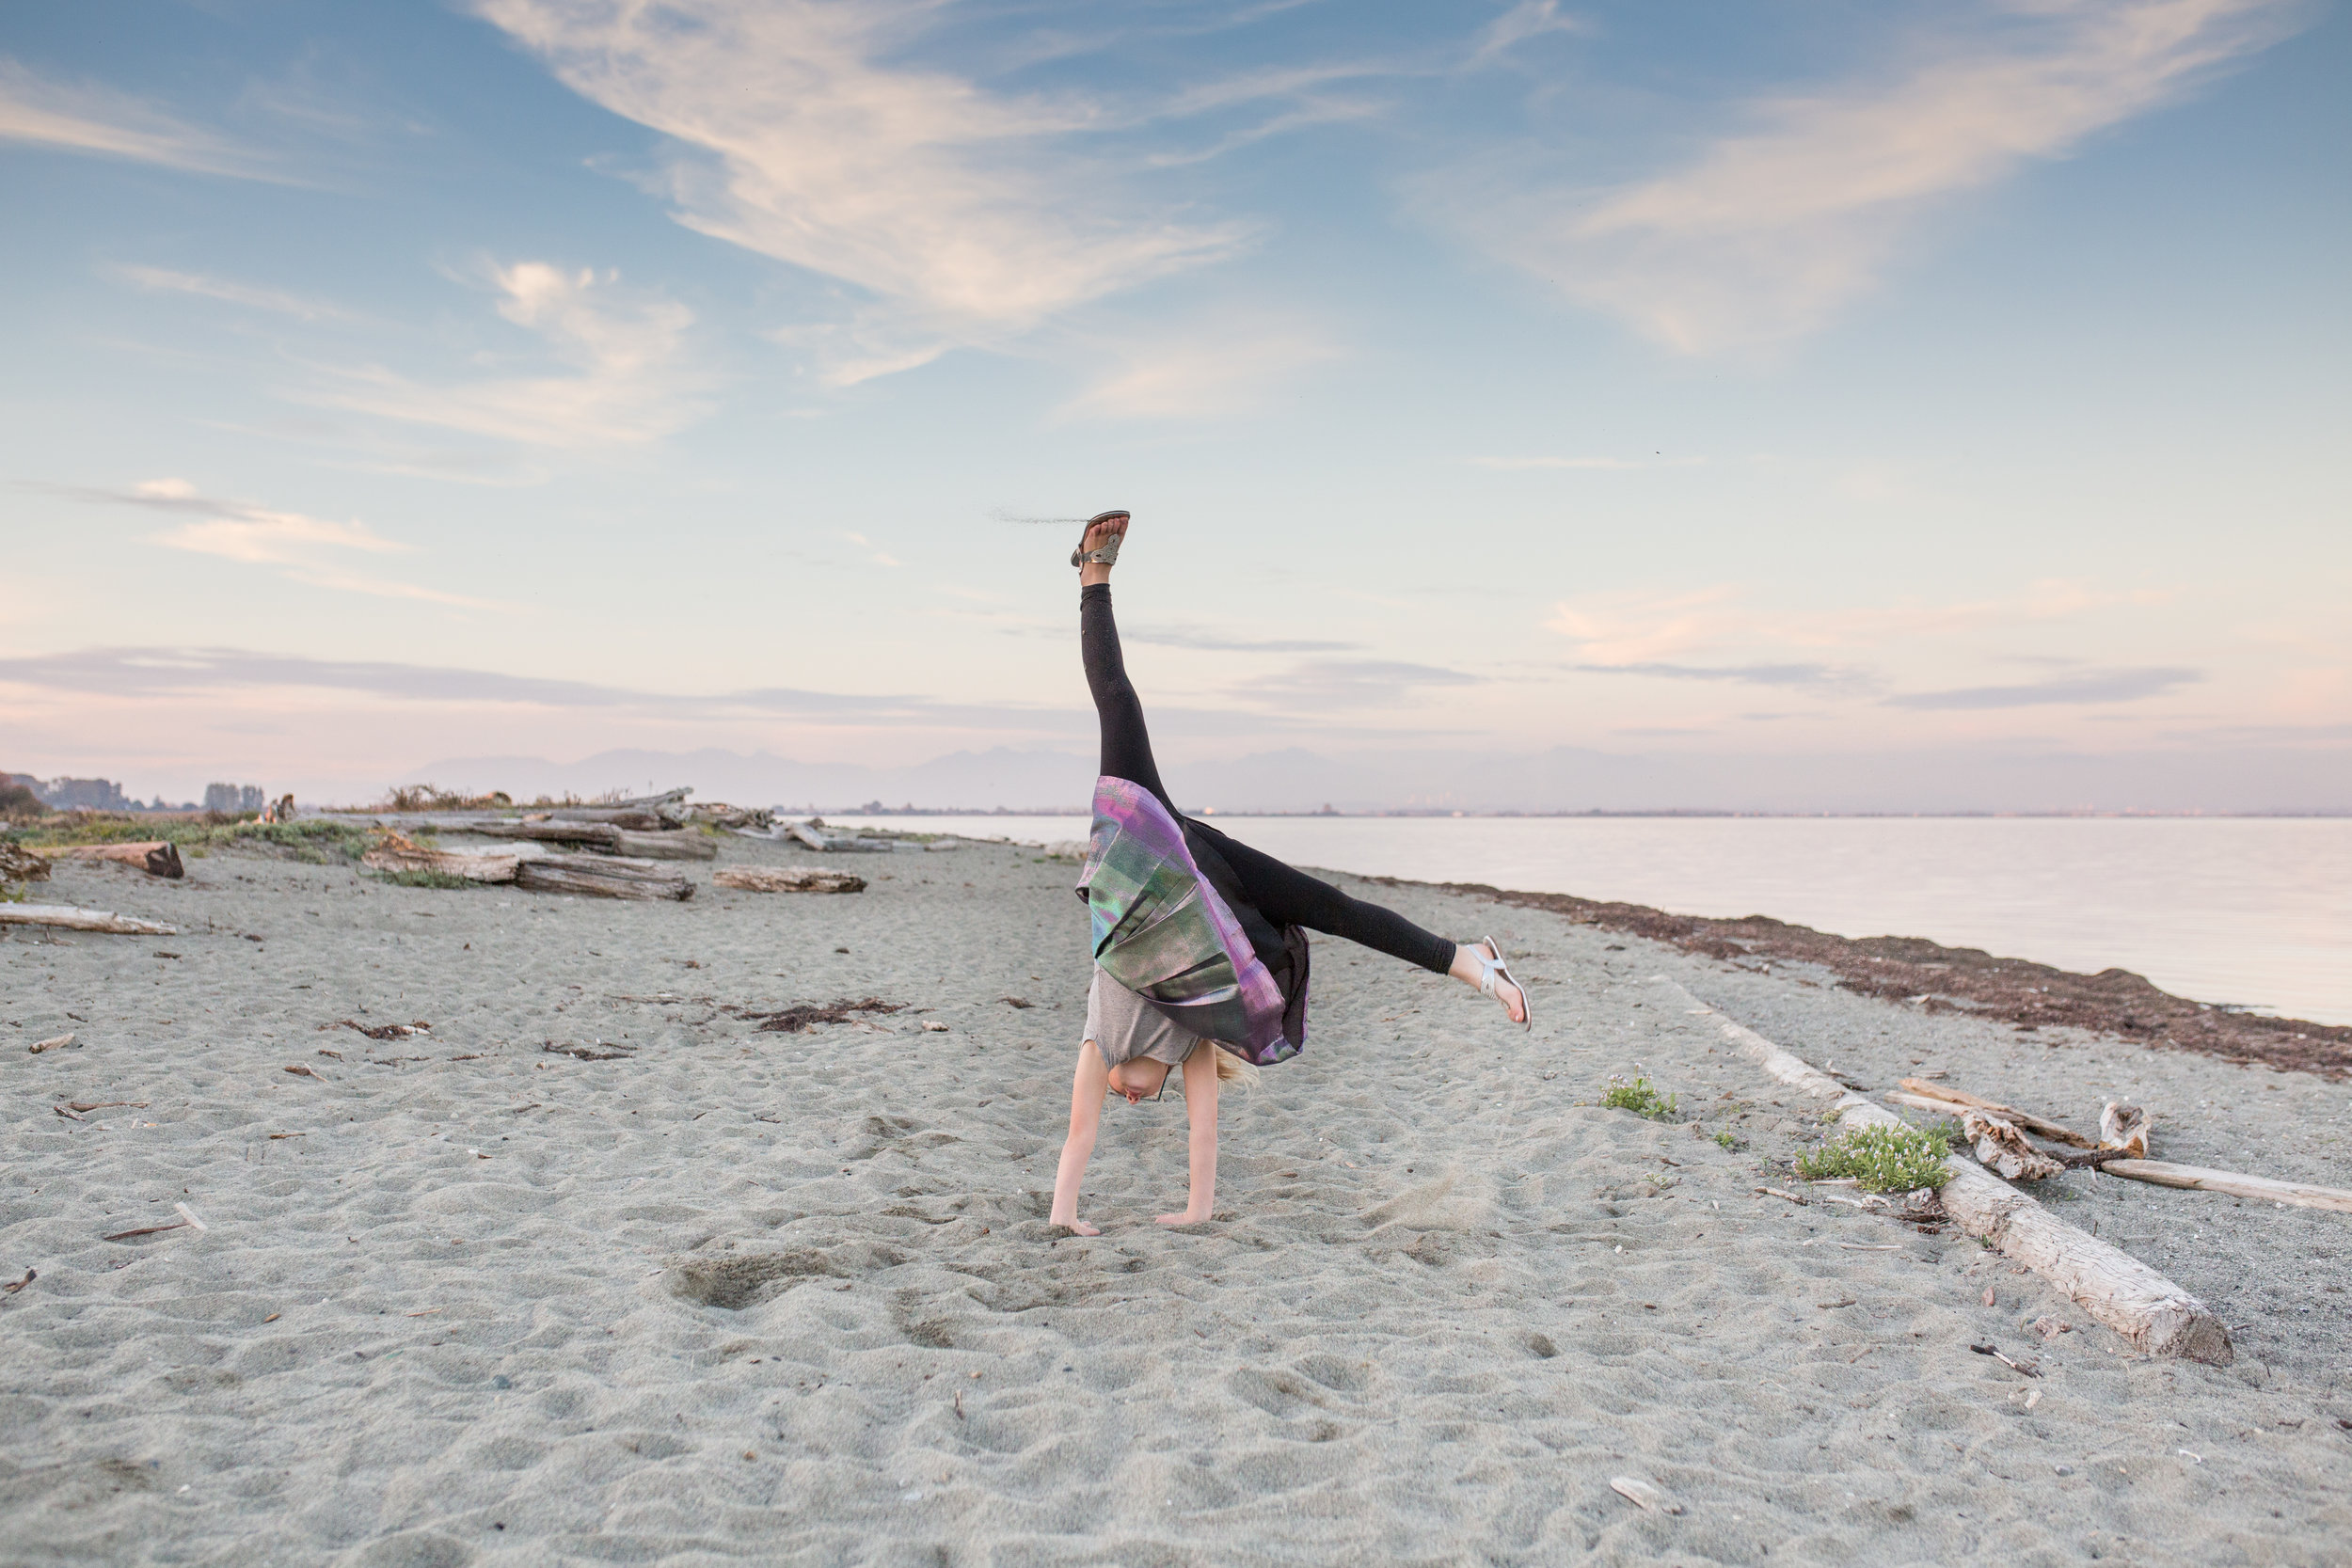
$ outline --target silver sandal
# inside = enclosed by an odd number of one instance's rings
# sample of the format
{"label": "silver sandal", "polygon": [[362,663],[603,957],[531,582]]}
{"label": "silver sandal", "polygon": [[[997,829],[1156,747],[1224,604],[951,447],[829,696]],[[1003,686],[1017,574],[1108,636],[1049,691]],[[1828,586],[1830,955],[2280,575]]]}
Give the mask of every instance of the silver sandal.
{"label": "silver sandal", "polygon": [[[1110,565],[1116,562],[1122,537],[1115,535],[1108,544],[1089,552],[1083,548],[1085,534],[1082,531],[1081,547],[1072,552],[1071,561],[1072,567],[1081,567],[1089,563]],[[1097,515],[1087,522],[1086,528],[1089,532],[1096,526],[1109,519],[1132,516],[1125,509],[1112,509]]]}
{"label": "silver sandal", "polygon": [[1481,967],[1481,974],[1477,983],[1480,993],[1500,1000],[1497,990],[1498,982],[1509,984],[1521,997],[1523,1016],[1521,1022],[1523,1030],[1532,1030],[1532,1000],[1525,986],[1511,974],[1499,943],[1490,936],[1481,939],[1484,945],[1493,952],[1491,959],[1475,946],[1470,949],[1471,957]]}

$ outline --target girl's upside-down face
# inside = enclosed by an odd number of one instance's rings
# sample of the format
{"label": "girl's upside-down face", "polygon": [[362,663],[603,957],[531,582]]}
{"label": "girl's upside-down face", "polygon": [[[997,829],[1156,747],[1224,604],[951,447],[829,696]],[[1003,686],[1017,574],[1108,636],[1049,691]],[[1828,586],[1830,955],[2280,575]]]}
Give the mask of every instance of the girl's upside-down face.
{"label": "girl's upside-down face", "polygon": [[1160,1095],[1171,1069],[1166,1064],[1144,1056],[1109,1069],[1108,1085],[1112,1092],[1122,1095],[1131,1104]]}

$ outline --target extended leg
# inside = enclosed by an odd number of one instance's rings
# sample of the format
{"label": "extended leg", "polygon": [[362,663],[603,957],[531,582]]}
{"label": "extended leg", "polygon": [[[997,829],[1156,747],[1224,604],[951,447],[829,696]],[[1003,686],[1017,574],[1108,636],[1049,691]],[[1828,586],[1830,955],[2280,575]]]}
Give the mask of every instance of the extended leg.
{"label": "extended leg", "polygon": [[1129,780],[1157,797],[1172,815],[1178,815],[1157,771],[1140,702],[1125,670],[1107,582],[1083,587],[1081,594],[1082,656],[1090,690],[1098,711],[1101,738],[1099,771],[1104,775]]}
{"label": "extended leg", "polygon": [[1392,911],[1359,899],[1219,832],[1217,846],[1250,900],[1278,927],[1294,925],[1341,937],[1440,974],[1450,973],[1455,961],[1456,944],[1408,921]]}

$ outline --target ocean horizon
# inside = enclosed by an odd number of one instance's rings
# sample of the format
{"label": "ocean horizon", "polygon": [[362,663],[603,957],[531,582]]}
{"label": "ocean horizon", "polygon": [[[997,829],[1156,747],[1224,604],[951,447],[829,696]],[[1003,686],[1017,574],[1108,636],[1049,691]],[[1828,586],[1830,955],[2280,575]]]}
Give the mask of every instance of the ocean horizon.
{"label": "ocean horizon", "polygon": [[[1516,891],[1558,893],[1720,918],[1759,914],[1848,937],[1913,936],[2092,974],[2114,966],[2140,974],[2167,991],[2203,1002],[2328,1023],[2352,1023],[2352,816],[2335,815],[2020,814],[1818,816],[1710,813],[1391,816],[1214,814],[1237,838],[1299,865],[1428,882],[1477,882]],[[1049,843],[1084,839],[1088,818],[1079,813],[824,813],[827,822]]]}

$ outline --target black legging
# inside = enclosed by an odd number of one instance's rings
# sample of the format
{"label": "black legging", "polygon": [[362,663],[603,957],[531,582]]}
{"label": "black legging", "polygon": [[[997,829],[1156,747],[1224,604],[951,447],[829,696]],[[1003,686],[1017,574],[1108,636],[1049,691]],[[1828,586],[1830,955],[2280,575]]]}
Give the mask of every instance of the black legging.
{"label": "black legging", "polygon": [[1293,925],[1347,939],[1442,974],[1451,970],[1455,944],[1411,923],[1391,910],[1355,898],[1204,824],[1184,817],[1164,786],[1156,768],[1139,699],[1125,672],[1107,583],[1081,589],[1082,650],[1086,673],[1101,723],[1100,773],[1127,780],[1147,788],[1184,825],[1188,838],[1206,837],[1222,856],[1241,892],[1277,929]]}

